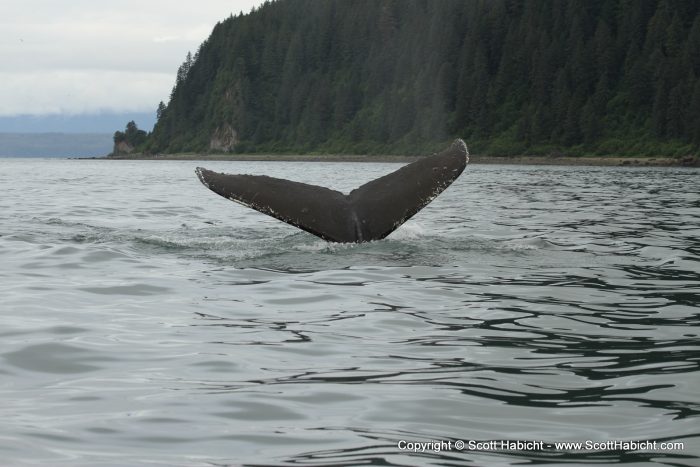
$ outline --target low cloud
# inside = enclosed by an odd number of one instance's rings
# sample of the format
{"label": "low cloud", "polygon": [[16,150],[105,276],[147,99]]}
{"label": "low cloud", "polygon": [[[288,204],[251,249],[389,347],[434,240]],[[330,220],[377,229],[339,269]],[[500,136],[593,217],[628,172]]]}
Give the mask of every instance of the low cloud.
{"label": "low cloud", "polygon": [[0,73],[0,80],[3,84],[0,88],[0,116],[101,113],[144,111],[155,111],[157,104],[169,91],[174,81],[172,73],[104,70],[53,70],[55,71]]}
{"label": "low cloud", "polygon": [[262,0],[210,0],[198,3],[195,9],[189,4],[157,0],[146,2],[126,0],[108,6],[100,2],[81,0],[58,2],[51,0],[23,0],[3,7],[3,14],[0,18],[0,55],[3,59],[0,69],[0,115],[115,112],[154,110],[160,100],[167,101],[178,68],[188,51],[194,52],[216,23],[240,11],[247,12]]}

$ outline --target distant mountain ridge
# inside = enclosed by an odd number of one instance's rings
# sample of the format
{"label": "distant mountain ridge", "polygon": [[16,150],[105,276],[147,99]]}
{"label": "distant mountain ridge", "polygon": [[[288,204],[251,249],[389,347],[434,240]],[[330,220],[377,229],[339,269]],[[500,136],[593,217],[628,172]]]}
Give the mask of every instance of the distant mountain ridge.
{"label": "distant mountain ridge", "polygon": [[141,128],[152,129],[156,119],[155,112],[122,112],[120,113],[76,114],[23,115],[7,116],[0,116],[0,133],[74,133],[91,134],[113,133],[115,129],[123,125],[125,121],[134,120]]}
{"label": "distant mountain ridge", "polygon": [[112,134],[104,133],[0,133],[0,157],[83,157],[104,156],[111,151],[113,143]]}
{"label": "distant mountain ridge", "polygon": [[441,0],[280,0],[266,3],[249,14],[229,18],[217,25],[208,39],[180,67],[168,105],[160,104],[155,129],[138,149],[148,152],[247,152],[421,153],[459,136],[465,139],[476,154],[585,154],[681,155],[698,152],[700,141],[700,2],[693,0]]}

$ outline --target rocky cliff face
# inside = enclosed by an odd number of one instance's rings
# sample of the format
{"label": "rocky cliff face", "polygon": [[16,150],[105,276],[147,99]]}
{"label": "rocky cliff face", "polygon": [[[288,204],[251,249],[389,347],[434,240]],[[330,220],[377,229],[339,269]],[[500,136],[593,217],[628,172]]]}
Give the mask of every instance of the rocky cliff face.
{"label": "rocky cliff face", "polygon": [[115,143],[113,148],[112,155],[116,156],[120,155],[131,154],[135,148],[125,141],[118,142],[120,143]]}
{"label": "rocky cliff face", "polygon": [[214,151],[231,152],[239,142],[236,130],[230,125],[223,125],[215,130],[211,137],[209,146],[210,150]]}

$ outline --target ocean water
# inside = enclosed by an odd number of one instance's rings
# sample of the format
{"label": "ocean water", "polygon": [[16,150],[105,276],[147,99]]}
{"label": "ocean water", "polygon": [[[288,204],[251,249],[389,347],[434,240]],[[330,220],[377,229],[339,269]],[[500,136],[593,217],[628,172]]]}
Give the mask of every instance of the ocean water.
{"label": "ocean water", "polygon": [[[213,194],[194,175],[195,162],[0,159],[0,464],[5,465],[89,466],[145,465],[192,466],[254,465],[321,466],[384,465],[649,464],[700,466],[700,344],[700,170],[682,168],[630,168],[470,166],[452,187],[387,239],[362,245],[333,245]],[[233,162],[201,162],[206,168],[233,173],[263,173],[347,190],[399,167],[395,164]],[[583,442],[581,448],[555,444]]]}

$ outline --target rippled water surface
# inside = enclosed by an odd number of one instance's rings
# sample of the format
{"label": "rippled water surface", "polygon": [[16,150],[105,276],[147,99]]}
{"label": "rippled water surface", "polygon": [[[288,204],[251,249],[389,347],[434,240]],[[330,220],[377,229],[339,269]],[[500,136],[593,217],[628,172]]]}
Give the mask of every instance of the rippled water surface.
{"label": "rippled water surface", "polygon": [[[700,466],[699,316],[700,284],[700,194],[698,169],[470,166],[454,185],[386,240],[360,245],[334,245],[219,197],[202,186],[194,175],[195,162],[144,162],[0,159],[0,457],[3,465],[476,465],[538,463],[661,463]],[[398,168],[395,164],[206,162],[207,168],[233,173],[264,173],[346,190]],[[656,440],[656,448],[636,450],[496,449],[454,449],[457,441],[571,441]],[[404,451],[400,442],[446,441],[453,449]],[[661,442],[683,443],[683,448],[661,449]]]}

